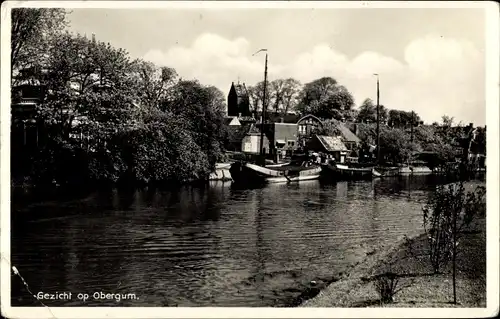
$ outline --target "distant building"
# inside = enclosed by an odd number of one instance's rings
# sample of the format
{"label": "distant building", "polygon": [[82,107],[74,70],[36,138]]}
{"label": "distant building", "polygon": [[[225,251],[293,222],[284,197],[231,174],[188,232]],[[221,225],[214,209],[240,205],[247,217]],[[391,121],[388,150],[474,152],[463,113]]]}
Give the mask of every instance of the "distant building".
{"label": "distant building", "polygon": [[246,117],[251,117],[252,115],[250,109],[250,103],[248,91],[244,83],[242,84],[235,84],[233,82],[230,89],[227,100],[227,116]]}
{"label": "distant building", "polygon": [[[297,127],[295,123],[265,123],[264,126],[264,131],[269,141],[269,153],[274,157],[276,161],[280,161],[283,158],[291,154],[293,150],[297,148]],[[263,127],[259,123],[258,128]]]}
{"label": "distant building", "polygon": [[[250,129],[246,133],[242,140],[241,147],[241,152],[252,154],[256,154],[260,153],[260,143],[262,135],[260,130],[254,125],[251,125]],[[269,153],[269,141],[266,135],[264,133],[263,140],[263,153],[265,154]]]}
{"label": "distant building", "polygon": [[302,147],[306,145],[307,141],[311,136],[319,131],[323,126],[322,121],[318,117],[309,114],[304,116],[298,120],[296,124],[298,132],[297,133],[297,139],[299,143]]}
{"label": "distant building", "polygon": [[344,163],[349,151],[345,145],[342,141],[340,137],[331,136],[313,135],[312,138],[307,141],[306,146],[307,150],[317,152],[323,153],[332,156],[335,160],[340,163]]}
{"label": "distant building", "polygon": [[338,123],[338,125],[337,126],[341,133],[342,139],[343,142],[350,151],[353,151],[358,149],[361,143],[361,141],[359,137],[353,132],[343,123]]}

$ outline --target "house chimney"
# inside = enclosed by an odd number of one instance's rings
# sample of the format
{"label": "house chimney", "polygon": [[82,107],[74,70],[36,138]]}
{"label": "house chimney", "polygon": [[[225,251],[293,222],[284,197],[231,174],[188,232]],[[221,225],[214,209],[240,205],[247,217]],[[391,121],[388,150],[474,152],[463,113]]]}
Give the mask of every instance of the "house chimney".
{"label": "house chimney", "polygon": [[92,42],[96,43],[94,42],[96,42],[95,35],[96,34],[92,33]]}
{"label": "house chimney", "polygon": [[280,120],[281,123],[284,123],[284,117],[282,116]]}
{"label": "house chimney", "polygon": [[241,118],[242,114],[241,112],[239,113],[238,114],[238,118]]}

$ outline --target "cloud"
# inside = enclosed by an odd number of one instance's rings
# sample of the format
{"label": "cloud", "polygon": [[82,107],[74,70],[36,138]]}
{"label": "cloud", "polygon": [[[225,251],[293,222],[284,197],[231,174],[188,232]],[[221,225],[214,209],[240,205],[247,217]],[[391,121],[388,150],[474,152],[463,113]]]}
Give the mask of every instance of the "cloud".
{"label": "cloud", "polygon": [[[380,74],[380,102],[390,109],[415,110],[426,122],[439,121],[444,114],[454,116],[457,121],[472,122],[479,124],[485,124],[485,101],[484,86],[485,76],[484,53],[480,52],[470,43],[463,40],[430,35],[414,40],[407,45],[404,52],[404,62],[372,51],[363,52],[352,59],[327,44],[320,43],[308,51],[297,55],[287,64],[281,64],[279,57],[269,54],[269,79],[292,77],[304,83],[308,82],[323,76],[332,76],[353,93],[358,106],[366,98],[376,99],[375,73]],[[254,47],[246,38],[227,39],[215,34],[206,33],[199,36],[189,47],[175,46],[164,52],[152,50],[145,54],[144,58],[159,65],[174,67],[184,79],[198,79],[201,83],[216,86],[227,94],[231,82],[239,80],[251,85],[263,79],[264,55],[252,56]]]}

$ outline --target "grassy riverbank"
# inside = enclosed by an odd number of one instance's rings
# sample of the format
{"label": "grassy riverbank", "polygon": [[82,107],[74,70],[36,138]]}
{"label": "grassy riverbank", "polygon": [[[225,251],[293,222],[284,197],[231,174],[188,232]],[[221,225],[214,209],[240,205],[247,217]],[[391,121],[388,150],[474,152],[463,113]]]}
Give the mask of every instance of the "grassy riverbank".
{"label": "grassy riverbank", "polygon": [[389,270],[402,276],[399,282],[399,286],[406,287],[395,296],[393,304],[383,305],[389,307],[486,307],[486,244],[485,217],[477,220],[469,232],[465,233],[460,245],[460,251],[457,257],[457,293],[458,305],[452,305],[452,287],[451,262],[448,268],[438,275],[433,274],[427,255],[425,255],[428,242],[424,234],[408,239],[401,239],[394,247],[380,246],[375,250],[367,253],[367,257],[362,262],[355,265],[339,280],[331,284],[314,298],[303,303],[300,307],[380,307],[381,303],[373,281],[368,280],[369,277]]}

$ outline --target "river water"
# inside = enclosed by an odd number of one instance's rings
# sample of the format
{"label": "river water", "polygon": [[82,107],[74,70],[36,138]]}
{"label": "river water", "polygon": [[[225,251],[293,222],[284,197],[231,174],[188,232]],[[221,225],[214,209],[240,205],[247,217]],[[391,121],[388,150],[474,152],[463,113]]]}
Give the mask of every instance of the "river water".
{"label": "river water", "polygon": [[[12,197],[12,262],[26,281],[33,294],[71,292],[70,300],[44,300],[45,305],[55,306],[283,306],[299,293],[302,284],[341,273],[366,256],[367,251],[380,244],[422,232],[422,207],[437,181],[433,176],[415,176],[363,182],[341,182],[331,185],[323,185],[317,181],[294,184],[277,184],[258,189],[234,189],[230,183],[214,183],[204,188],[185,187],[177,191],[145,190],[96,192],[80,197],[24,201],[25,195]],[[40,306],[18,277],[12,275],[12,306]],[[120,300],[91,298],[95,292],[136,295]],[[85,302],[77,298],[79,292],[90,296]]]}

